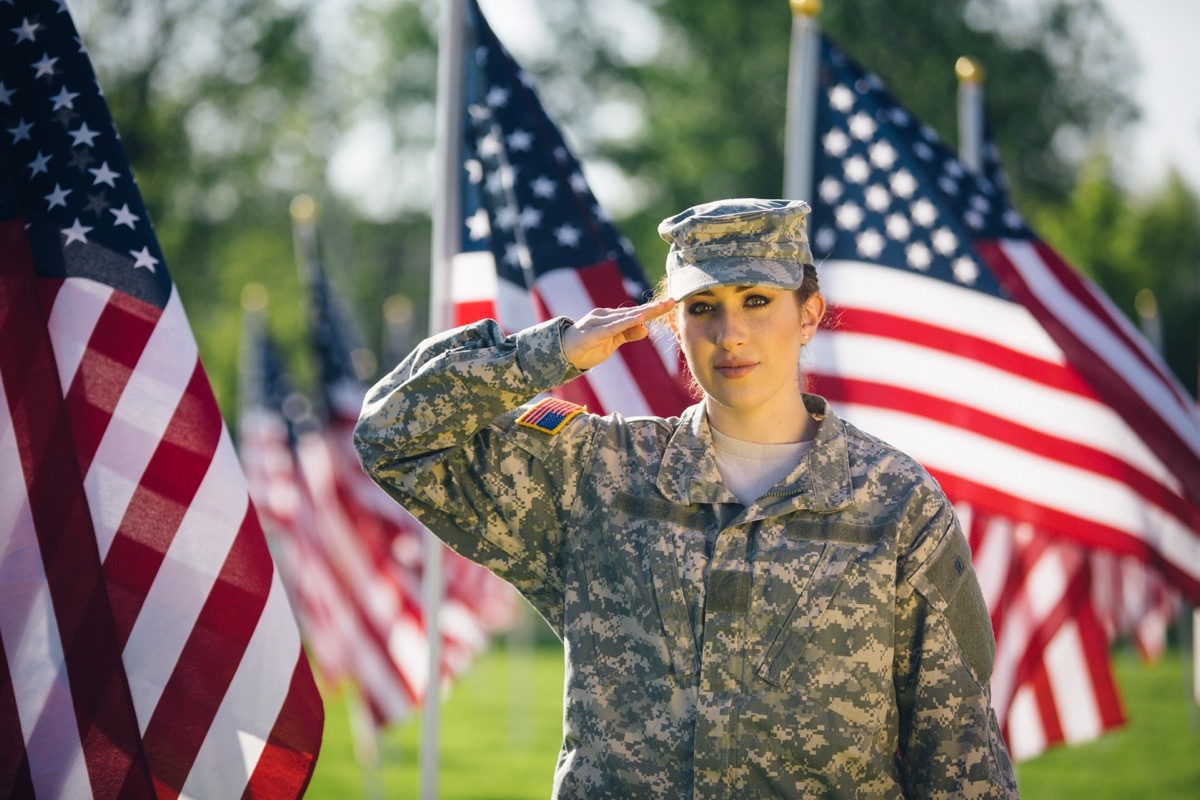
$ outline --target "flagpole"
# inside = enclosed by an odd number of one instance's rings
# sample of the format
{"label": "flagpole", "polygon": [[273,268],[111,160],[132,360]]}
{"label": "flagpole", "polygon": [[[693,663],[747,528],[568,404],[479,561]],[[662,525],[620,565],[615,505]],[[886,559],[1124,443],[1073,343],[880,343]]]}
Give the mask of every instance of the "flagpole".
{"label": "flagpole", "polygon": [[985,76],[982,66],[972,58],[964,56],[957,60],[955,69],[958,80],[958,113],[959,157],[965,167],[975,174],[981,174],[983,166],[984,115],[983,108],[983,83]]}
{"label": "flagpole", "polygon": [[[453,320],[450,286],[453,256],[460,247],[462,93],[465,7],[464,0],[444,0],[441,6],[438,54],[437,90],[435,203],[432,222],[429,330],[437,333],[450,328]],[[442,544],[427,529],[422,589],[428,645],[428,680],[422,712],[423,719],[419,749],[419,797],[423,800],[436,800],[438,793],[441,640],[439,619],[443,592]]]}
{"label": "flagpole", "polygon": [[793,20],[789,66],[785,137],[784,198],[811,200],[812,190],[816,97],[820,46],[820,28],[816,18],[822,7],[821,0],[789,0]]}

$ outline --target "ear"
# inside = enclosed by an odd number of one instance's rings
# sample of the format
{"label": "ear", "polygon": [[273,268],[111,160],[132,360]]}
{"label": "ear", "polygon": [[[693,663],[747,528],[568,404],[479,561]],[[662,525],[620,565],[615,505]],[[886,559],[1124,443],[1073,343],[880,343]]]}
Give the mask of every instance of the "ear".
{"label": "ear", "polygon": [[810,341],[827,310],[827,302],[821,293],[817,292],[810,296],[805,302],[801,310],[801,324],[802,340],[806,344]]}

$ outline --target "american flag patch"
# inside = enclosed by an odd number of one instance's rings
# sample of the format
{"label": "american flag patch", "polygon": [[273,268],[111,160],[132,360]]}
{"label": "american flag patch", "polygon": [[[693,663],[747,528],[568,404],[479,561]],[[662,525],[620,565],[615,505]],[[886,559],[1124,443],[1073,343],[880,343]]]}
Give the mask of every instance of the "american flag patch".
{"label": "american flag patch", "polygon": [[548,398],[537,403],[518,418],[518,424],[552,434],[559,432],[570,420],[579,414],[585,412],[586,408],[568,401],[555,398]]}

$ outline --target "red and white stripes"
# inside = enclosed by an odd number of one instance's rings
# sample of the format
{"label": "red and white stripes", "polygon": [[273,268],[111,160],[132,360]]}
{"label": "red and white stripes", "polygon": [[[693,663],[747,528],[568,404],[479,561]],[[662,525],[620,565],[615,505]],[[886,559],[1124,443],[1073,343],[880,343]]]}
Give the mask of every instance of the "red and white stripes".
{"label": "red and white stripes", "polygon": [[322,711],[285,594],[274,570],[236,457],[197,356],[194,341],[176,295],[163,311],[86,279],[36,280],[17,222],[6,225],[7,258],[0,309],[4,355],[0,356],[2,494],[0,498],[0,582],[5,587],[0,622],[7,677],[0,698],[17,712],[3,723],[6,760],[2,779],[44,797],[239,796],[260,775],[270,775],[271,794],[297,794],[307,781],[320,741]]}

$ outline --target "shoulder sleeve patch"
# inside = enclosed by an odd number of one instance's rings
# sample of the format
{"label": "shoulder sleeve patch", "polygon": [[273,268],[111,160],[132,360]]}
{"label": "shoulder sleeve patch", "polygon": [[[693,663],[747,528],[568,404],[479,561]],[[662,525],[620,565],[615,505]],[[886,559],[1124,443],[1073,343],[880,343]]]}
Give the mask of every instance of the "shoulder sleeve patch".
{"label": "shoulder sleeve patch", "polygon": [[517,424],[538,430],[548,434],[556,434],[574,417],[586,411],[585,407],[557,398],[547,398],[535,404],[517,418]]}

